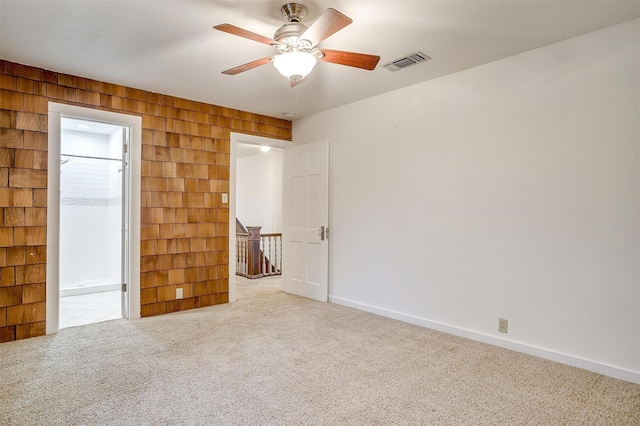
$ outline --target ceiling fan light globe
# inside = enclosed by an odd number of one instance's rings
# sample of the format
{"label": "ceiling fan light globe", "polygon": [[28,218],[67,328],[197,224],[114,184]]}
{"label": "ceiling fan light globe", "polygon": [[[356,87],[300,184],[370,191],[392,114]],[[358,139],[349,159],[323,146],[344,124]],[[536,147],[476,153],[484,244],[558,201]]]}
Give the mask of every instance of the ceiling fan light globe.
{"label": "ceiling fan light globe", "polygon": [[275,57],[273,61],[275,68],[284,76],[290,79],[296,79],[300,80],[307,76],[312,70],[317,62],[317,58],[313,55],[307,52],[288,52]]}

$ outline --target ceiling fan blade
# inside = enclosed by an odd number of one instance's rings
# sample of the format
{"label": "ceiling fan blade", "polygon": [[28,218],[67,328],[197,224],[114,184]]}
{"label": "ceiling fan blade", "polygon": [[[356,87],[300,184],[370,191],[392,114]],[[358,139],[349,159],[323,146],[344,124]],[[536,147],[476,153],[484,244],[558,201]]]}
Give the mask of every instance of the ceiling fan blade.
{"label": "ceiling fan blade", "polygon": [[250,70],[268,63],[273,59],[273,56],[270,56],[253,61],[233,68],[226,70],[221,73],[229,75],[235,75],[240,73],[246,71]]}
{"label": "ceiling fan blade", "polygon": [[380,56],[359,53],[340,51],[336,50],[322,49],[324,57],[320,58],[319,61],[327,62],[359,68],[372,71],[380,60]]}
{"label": "ceiling fan blade", "polygon": [[230,24],[221,24],[213,27],[213,28],[230,34],[242,37],[265,44],[270,45],[275,45],[279,44],[276,41],[263,36],[238,27]]}
{"label": "ceiling fan blade", "polygon": [[300,39],[310,41],[312,46],[315,46],[330,36],[353,22],[352,19],[332,8],[328,8],[299,38]]}

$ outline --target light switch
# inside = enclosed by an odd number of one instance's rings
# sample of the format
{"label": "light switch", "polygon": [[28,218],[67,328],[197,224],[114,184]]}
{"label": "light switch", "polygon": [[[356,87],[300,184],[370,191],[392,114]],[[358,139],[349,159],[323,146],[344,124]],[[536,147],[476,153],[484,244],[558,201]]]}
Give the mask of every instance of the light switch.
{"label": "light switch", "polygon": [[222,193],[222,203],[228,203],[228,194],[226,193]]}

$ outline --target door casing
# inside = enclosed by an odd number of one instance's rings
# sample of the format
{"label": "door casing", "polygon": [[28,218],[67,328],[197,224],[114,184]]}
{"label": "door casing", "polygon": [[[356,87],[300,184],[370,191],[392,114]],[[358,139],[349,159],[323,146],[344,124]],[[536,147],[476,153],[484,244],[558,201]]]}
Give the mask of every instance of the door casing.
{"label": "door casing", "polygon": [[129,248],[128,252],[129,272],[127,279],[128,315],[129,319],[140,318],[140,247],[141,149],[142,121],[141,117],[99,110],[49,102],[48,107],[48,177],[47,239],[46,334],[56,333],[59,329],[59,277],[60,181],[61,117],[67,117],[109,123],[130,128],[130,140],[129,218]]}

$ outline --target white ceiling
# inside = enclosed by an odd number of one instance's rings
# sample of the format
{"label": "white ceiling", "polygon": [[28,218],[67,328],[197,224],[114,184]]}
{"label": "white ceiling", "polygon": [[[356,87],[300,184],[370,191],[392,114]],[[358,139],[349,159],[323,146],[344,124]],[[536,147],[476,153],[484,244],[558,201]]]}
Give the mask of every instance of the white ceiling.
{"label": "white ceiling", "polygon": [[[292,113],[294,119],[479,65],[632,19],[640,17],[640,1],[589,0],[432,1],[428,0],[303,0],[310,12],[302,23],[309,25],[330,6],[353,18],[353,23],[321,43],[320,47],[379,55],[381,59],[377,69],[371,72],[328,63],[318,63],[306,82],[295,88],[269,64],[234,76],[223,75],[220,71],[274,54],[270,46],[214,30],[213,25],[229,23],[271,38],[276,29],[287,21],[279,12],[284,0],[220,0],[142,1],[50,0],[46,1],[0,0],[0,58],[56,71],[281,118],[284,113]],[[427,53],[433,60],[396,72],[381,69],[381,65],[417,50]]]}

